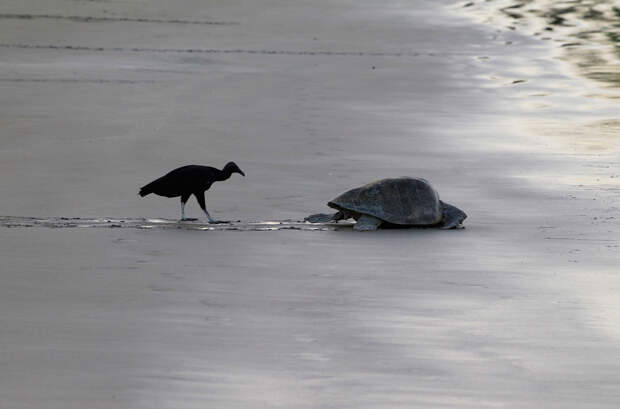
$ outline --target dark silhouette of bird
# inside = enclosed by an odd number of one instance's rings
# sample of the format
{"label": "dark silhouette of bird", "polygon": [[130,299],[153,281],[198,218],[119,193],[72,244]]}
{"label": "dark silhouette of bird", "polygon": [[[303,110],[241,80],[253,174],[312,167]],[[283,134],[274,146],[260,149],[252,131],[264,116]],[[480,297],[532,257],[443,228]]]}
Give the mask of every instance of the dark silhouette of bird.
{"label": "dark silhouette of bird", "polygon": [[180,197],[181,203],[181,219],[186,221],[185,212],[185,205],[192,194],[195,196],[200,206],[206,215],[210,223],[218,223],[218,221],[212,218],[206,209],[204,192],[209,189],[214,182],[227,180],[234,173],[238,173],[245,176],[245,173],[233,162],[228,162],[221,171],[215,167],[196,165],[188,165],[173,170],[163,176],[140,188],[139,195],[143,197],[151,193],[166,197]]}

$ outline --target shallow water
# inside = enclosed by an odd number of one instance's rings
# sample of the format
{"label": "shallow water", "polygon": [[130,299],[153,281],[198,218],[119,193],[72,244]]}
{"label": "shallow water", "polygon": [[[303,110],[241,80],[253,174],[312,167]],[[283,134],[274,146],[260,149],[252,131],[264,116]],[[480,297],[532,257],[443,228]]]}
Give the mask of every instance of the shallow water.
{"label": "shallow water", "polygon": [[565,61],[580,75],[597,82],[604,90],[596,95],[616,99],[620,98],[620,5],[616,2],[605,0],[568,1],[538,0],[490,0],[463,3],[463,7],[486,23],[513,30],[551,42],[559,49],[558,55]]}

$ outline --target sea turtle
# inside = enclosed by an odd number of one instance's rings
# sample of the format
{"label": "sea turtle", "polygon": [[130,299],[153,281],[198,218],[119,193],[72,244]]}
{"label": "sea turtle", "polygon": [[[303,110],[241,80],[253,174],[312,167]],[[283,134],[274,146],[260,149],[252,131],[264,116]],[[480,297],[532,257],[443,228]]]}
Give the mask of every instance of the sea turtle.
{"label": "sea turtle", "polygon": [[308,216],[303,220],[313,223],[335,221],[351,218],[356,219],[355,230],[375,230],[382,224],[401,226],[435,226],[445,229],[458,228],[467,216],[463,211],[440,200],[438,194],[428,181],[422,178],[401,177],[378,180],[343,193],[328,203],[328,206],[338,210],[335,214],[315,214]]}

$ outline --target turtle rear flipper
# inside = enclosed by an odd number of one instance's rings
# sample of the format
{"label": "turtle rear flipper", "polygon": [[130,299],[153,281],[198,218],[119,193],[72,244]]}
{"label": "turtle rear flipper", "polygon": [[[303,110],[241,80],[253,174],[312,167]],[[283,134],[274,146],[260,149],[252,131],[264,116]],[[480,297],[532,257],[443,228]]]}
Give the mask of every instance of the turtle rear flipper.
{"label": "turtle rear flipper", "polygon": [[340,220],[344,218],[343,212],[338,211],[338,212],[332,214],[320,213],[311,215],[304,218],[304,221],[312,223],[327,223],[332,221],[336,221]]}
{"label": "turtle rear flipper", "polygon": [[370,215],[363,214],[357,219],[356,223],[353,228],[354,230],[359,231],[373,231],[377,229],[383,222],[383,220]]}
{"label": "turtle rear flipper", "polygon": [[441,227],[443,229],[451,229],[458,228],[467,217],[466,213],[456,207],[446,203],[442,201],[439,202],[442,204],[443,211],[442,209],[443,215]]}

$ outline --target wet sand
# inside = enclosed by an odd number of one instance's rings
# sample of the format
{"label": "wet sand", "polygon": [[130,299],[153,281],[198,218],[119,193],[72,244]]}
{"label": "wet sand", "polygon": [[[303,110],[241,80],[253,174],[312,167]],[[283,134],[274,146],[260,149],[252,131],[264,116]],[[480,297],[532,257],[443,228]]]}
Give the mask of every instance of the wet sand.
{"label": "wet sand", "polygon": [[[8,1],[0,5],[0,217],[0,407],[15,408],[422,408],[610,408],[620,401],[620,348],[619,255],[618,114],[612,99],[600,97],[599,84],[576,76],[564,60],[554,59],[555,46],[530,35],[473,22],[460,3],[422,1],[412,8],[400,2],[220,2],[206,6],[203,2],[57,1]],[[248,174],[218,183],[206,194],[209,211],[217,218],[237,220],[241,226],[269,221],[294,222],[313,212],[328,211],[324,203],[344,190],[380,177],[407,175],[429,178],[444,199],[467,211],[466,230],[387,230],[366,234],[344,229],[204,230],[200,228],[119,228],[93,228],[67,225],[76,217],[95,225],[175,219],[180,211],[177,199],[136,197],[139,186],[187,162],[222,166],[232,159]],[[189,217],[201,216],[193,198],[186,208]],[[26,220],[56,221],[24,227]]]}

